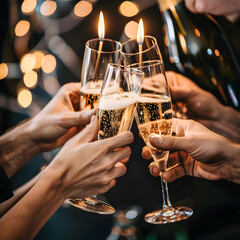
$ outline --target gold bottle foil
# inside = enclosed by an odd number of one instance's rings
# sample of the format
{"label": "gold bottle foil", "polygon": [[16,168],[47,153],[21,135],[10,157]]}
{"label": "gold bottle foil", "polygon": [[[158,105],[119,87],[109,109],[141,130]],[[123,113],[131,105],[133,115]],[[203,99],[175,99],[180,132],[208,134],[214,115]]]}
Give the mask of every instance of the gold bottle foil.
{"label": "gold bottle foil", "polygon": [[179,17],[177,12],[175,8],[175,6],[179,4],[179,3],[183,1],[184,0],[157,0],[159,5],[160,11],[163,12],[169,9],[170,9],[176,21],[181,32],[184,36],[186,36],[186,32]]}
{"label": "gold bottle foil", "polygon": [[160,11],[162,11],[162,12],[172,8],[173,7],[174,7],[179,4],[179,3],[183,1],[184,0],[157,0],[159,5]]}

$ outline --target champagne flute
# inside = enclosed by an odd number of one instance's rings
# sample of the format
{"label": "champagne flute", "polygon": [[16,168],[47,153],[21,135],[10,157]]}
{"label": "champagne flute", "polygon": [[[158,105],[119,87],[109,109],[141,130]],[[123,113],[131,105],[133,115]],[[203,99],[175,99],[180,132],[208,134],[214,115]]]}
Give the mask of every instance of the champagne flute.
{"label": "champagne flute", "polygon": [[103,85],[102,86],[100,98],[97,113],[99,119],[100,125],[100,129],[98,137],[99,141],[100,140],[112,137],[116,135],[121,132],[128,131],[130,130],[133,121],[135,109],[140,92],[141,85],[144,75],[142,71],[135,69],[130,69],[125,67],[118,64],[109,64],[106,73]]}
{"label": "champagne flute", "polygon": [[[139,63],[142,58],[142,61],[157,60],[162,60],[161,52],[158,45],[156,38],[155,38],[151,36],[144,36],[144,39],[141,54],[139,51],[139,47],[138,43],[137,38],[132,38],[126,41],[122,44],[121,53],[121,59],[126,66],[131,65],[129,64]],[[177,104],[173,104],[173,116],[177,118],[187,119],[188,117],[186,105],[185,103],[175,103]]]}
{"label": "champagne flute", "polygon": [[108,63],[119,63],[120,52],[121,48],[121,43],[117,41],[110,39],[106,39],[102,40],[103,43],[101,52],[98,51],[100,40],[98,38],[87,41],[86,43],[81,76],[81,98],[80,105],[81,103],[80,110],[89,110],[94,108],[97,109],[101,88],[103,81],[104,75],[107,68]]}
{"label": "champagne flute", "polygon": [[139,45],[137,39],[138,38],[132,38],[126,41],[122,44],[121,54],[121,58],[125,66],[132,64],[137,63],[139,63],[141,58],[143,62],[144,61],[153,60],[162,60],[162,58],[160,50],[158,46],[156,38],[155,38],[151,36],[144,36],[143,44],[142,45],[142,50],[140,54],[139,49]]}
{"label": "champagne flute", "polygon": [[[98,106],[97,114],[99,119],[100,125],[100,130],[98,136],[98,140],[112,137],[116,135],[121,132],[128,131],[130,130],[134,116],[135,109],[140,92],[141,82],[143,78],[144,74],[140,71],[136,69],[127,69],[126,67],[116,64],[108,64],[103,83]],[[68,202],[72,205],[83,210],[95,213],[102,214],[112,214],[116,211],[111,205],[98,199],[95,195],[94,197],[81,199],[68,199]]]}
{"label": "champagne flute", "polygon": [[[92,39],[86,42],[81,77],[81,89],[80,110],[84,110],[97,109],[101,88],[103,83],[104,75],[106,71],[108,63],[118,63],[119,61],[121,47],[121,43],[117,41],[110,39],[106,39],[102,40],[102,48],[101,52],[98,51],[100,42],[100,39],[96,38],[97,39]],[[87,211],[102,214],[113,214],[115,211],[111,205],[107,204],[102,201],[98,200],[96,196],[86,198],[82,199],[67,199],[67,202],[73,206],[81,209]]]}
{"label": "champagne flute", "polygon": [[[140,97],[138,101],[137,110],[135,116],[138,127],[142,137],[151,152],[153,159],[157,162],[161,172],[166,171],[180,164],[181,163],[169,163],[168,161],[169,151],[160,150],[154,147],[150,144],[149,139],[152,134],[167,135],[172,135],[172,107],[170,94],[164,68],[163,62],[160,60],[152,60],[130,65],[128,67],[136,68],[144,72],[145,76],[142,84]],[[161,179],[163,199],[163,205],[162,209],[149,213],[145,215],[145,221],[154,224],[163,224],[181,221],[191,216],[193,212],[189,207],[173,207],[170,201],[167,182],[166,182]]]}

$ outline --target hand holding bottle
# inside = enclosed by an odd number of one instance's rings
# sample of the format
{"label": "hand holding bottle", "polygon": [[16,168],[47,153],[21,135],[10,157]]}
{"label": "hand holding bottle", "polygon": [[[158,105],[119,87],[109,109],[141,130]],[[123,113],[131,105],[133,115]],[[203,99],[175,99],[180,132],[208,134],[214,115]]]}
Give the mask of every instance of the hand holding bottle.
{"label": "hand holding bottle", "polygon": [[191,11],[195,13],[209,13],[219,15],[226,15],[236,13],[240,14],[240,4],[239,0],[210,0],[212,1],[206,0],[185,0],[185,4],[187,8]]}
{"label": "hand holding bottle", "polygon": [[193,118],[207,127],[213,131],[218,133],[228,138],[233,141],[240,143],[240,138],[239,134],[240,130],[240,113],[230,107],[227,107],[223,105],[210,93],[204,90],[199,87],[189,79],[180,74],[172,72],[166,72],[167,76],[170,87],[172,100],[175,101],[182,101],[186,104],[188,112],[191,116]]}
{"label": "hand holding bottle", "polygon": [[[240,174],[238,170],[240,166],[239,161],[240,146],[217,134],[212,132],[200,124],[192,120],[173,119],[173,132],[175,132],[177,136],[165,136],[153,135],[150,140],[150,142],[153,146],[162,150],[174,150],[185,151],[183,152],[176,152],[170,155],[169,160],[182,161],[182,164],[168,171],[161,173],[161,177],[168,182],[170,182],[185,175],[188,175],[203,178],[210,180],[216,180],[223,179],[240,184]],[[159,168],[154,162],[150,166],[151,173],[155,176],[159,176]],[[143,150],[143,157],[150,160],[150,154],[146,147]]]}

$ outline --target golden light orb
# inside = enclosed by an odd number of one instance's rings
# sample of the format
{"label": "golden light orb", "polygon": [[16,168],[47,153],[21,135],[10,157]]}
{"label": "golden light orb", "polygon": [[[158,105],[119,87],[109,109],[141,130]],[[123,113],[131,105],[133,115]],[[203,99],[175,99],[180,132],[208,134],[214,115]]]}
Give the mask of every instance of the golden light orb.
{"label": "golden light orb", "polygon": [[0,66],[0,80],[5,78],[7,76],[8,72],[8,67],[6,63],[1,63]]}
{"label": "golden light orb", "polygon": [[56,10],[57,9],[57,5],[55,1],[49,1],[51,0],[43,2],[40,8],[40,11],[43,16],[49,16],[53,14]]}
{"label": "golden light orb", "polygon": [[43,58],[42,63],[42,70],[46,73],[51,73],[56,67],[56,60],[54,56],[50,54],[47,54],[49,55],[45,55]]}
{"label": "golden light orb", "polygon": [[43,58],[44,57],[44,53],[42,51],[36,50],[38,51],[34,51],[32,54],[35,56],[36,62],[34,68],[35,69],[39,69],[41,67]]}
{"label": "golden light orb", "polygon": [[29,22],[25,20],[20,20],[22,21],[19,21],[15,27],[15,32],[16,36],[20,37],[23,36],[28,33],[28,32],[30,28],[30,24]]}
{"label": "golden light orb", "polygon": [[21,9],[24,14],[28,14],[34,11],[37,3],[37,0],[24,0],[21,6]]}
{"label": "golden light orb", "polygon": [[31,104],[32,100],[32,96],[31,92],[27,89],[25,88],[21,88],[18,92],[17,100],[19,105],[20,106],[24,108],[26,108]]}
{"label": "golden light orb", "polygon": [[32,70],[34,67],[36,63],[36,59],[34,55],[32,54],[26,54],[21,58],[20,63],[20,68],[23,73],[29,72],[32,71]]}
{"label": "golden light orb", "polygon": [[86,1],[80,1],[75,5],[74,10],[74,14],[79,17],[85,17],[90,14],[93,8],[91,3]]}
{"label": "golden light orb", "polygon": [[138,23],[134,21],[131,21],[127,23],[125,27],[125,30],[124,30],[127,37],[131,38],[135,38],[137,37],[138,27]]}
{"label": "golden light orb", "polygon": [[23,77],[24,84],[27,86],[25,87],[32,88],[36,87],[37,83],[38,76],[36,72],[35,71],[31,71],[26,73],[25,73]]}
{"label": "golden light orb", "polygon": [[119,7],[119,10],[120,14],[126,17],[132,17],[139,13],[139,8],[137,4],[133,2],[128,1],[124,1],[124,3],[123,1]]}

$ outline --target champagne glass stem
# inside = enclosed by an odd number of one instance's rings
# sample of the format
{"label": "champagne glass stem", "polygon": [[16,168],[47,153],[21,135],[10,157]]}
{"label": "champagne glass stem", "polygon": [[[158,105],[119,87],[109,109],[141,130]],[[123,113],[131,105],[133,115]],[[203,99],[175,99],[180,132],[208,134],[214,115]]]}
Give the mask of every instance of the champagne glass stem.
{"label": "champagne glass stem", "polygon": [[169,197],[168,186],[166,181],[164,181],[160,176],[162,189],[163,205],[163,210],[165,211],[170,208],[172,208],[172,205]]}

